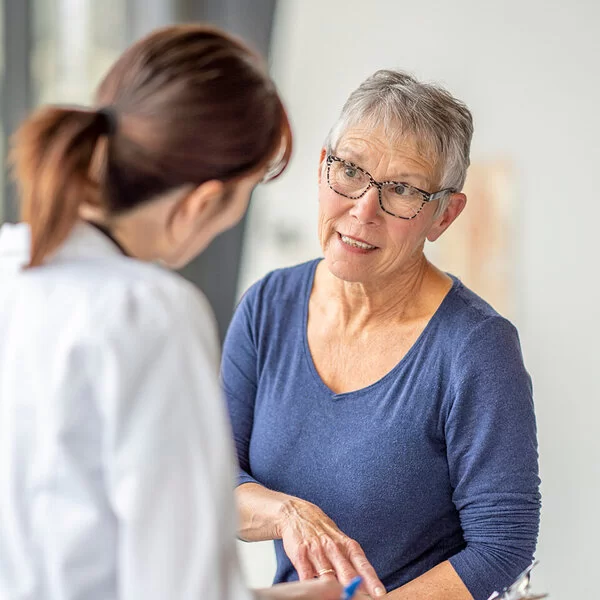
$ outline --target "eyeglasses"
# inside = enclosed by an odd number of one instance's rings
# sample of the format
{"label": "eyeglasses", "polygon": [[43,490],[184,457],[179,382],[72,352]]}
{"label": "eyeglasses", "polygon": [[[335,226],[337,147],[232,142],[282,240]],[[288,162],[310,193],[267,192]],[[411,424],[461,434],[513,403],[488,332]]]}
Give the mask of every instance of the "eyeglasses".
{"label": "eyeglasses", "polygon": [[417,216],[426,203],[442,198],[445,194],[456,192],[451,187],[431,193],[402,182],[390,181],[378,182],[365,170],[352,163],[333,155],[328,155],[326,159],[327,167],[327,181],[330,188],[338,194],[351,199],[358,199],[365,195],[370,188],[374,186],[378,189],[379,204],[382,210],[395,217],[408,220],[412,219]]}

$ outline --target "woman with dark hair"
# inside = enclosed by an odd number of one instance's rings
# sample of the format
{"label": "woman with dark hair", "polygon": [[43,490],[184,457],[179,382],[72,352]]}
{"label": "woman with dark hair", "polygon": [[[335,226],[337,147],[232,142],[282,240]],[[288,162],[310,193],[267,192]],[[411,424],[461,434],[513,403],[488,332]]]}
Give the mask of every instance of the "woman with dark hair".
{"label": "woman with dark hair", "polygon": [[[24,224],[2,226],[0,238],[0,597],[21,600],[46,599],[243,599],[251,596],[243,585],[234,543],[233,454],[217,376],[218,349],[212,315],[203,296],[189,283],[156,263],[177,269],[199,254],[216,235],[237,223],[246,210],[253,187],[284,170],[291,151],[291,133],[283,105],[259,58],[236,40],[216,30],[200,26],[172,26],[153,33],[127,50],[111,69],[98,90],[95,108],[45,107],[28,118],[17,133],[12,156],[20,189]],[[338,583],[311,582],[255,592],[260,598],[339,598]]]}

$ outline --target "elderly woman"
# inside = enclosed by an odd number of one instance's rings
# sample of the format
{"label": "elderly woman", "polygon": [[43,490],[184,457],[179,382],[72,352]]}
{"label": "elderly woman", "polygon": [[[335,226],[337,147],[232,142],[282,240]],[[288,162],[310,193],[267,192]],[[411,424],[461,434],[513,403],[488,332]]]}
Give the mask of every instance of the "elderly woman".
{"label": "elderly woman", "polygon": [[241,514],[240,537],[248,541],[275,539],[278,581],[334,576],[344,583],[358,573],[364,577],[364,591],[375,598],[389,592],[389,599],[484,599],[510,583],[531,562],[536,543],[540,506],[536,430],[530,378],[525,370],[516,328],[456,278],[437,269],[424,255],[424,243],[438,239],[462,212],[467,199],[461,191],[469,162],[472,120],[469,110],[445,90],[396,71],[378,71],[351,94],[321,153],[319,172],[319,235],[324,258],[268,274],[247,292],[236,312],[225,343],[222,370],[241,470],[237,497]]}

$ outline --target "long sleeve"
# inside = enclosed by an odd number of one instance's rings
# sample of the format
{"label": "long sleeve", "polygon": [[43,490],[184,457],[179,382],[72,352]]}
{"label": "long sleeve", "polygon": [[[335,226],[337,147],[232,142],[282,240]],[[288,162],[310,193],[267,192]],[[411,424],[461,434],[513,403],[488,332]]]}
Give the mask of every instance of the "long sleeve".
{"label": "long sleeve", "polygon": [[252,334],[252,300],[256,291],[256,285],[245,294],[235,313],[225,339],[221,364],[221,375],[230,417],[240,470],[237,484],[256,482],[251,473],[249,454],[249,449],[252,432],[257,386],[257,351],[256,342]]}
{"label": "long sleeve", "polygon": [[479,324],[468,337],[456,359],[457,376],[450,391],[452,398],[446,419],[445,430],[450,479],[453,489],[453,501],[459,513],[467,547],[449,560],[476,600],[486,600],[494,589],[502,589],[531,563],[536,544],[539,522],[540,504],[536,428],[530,379],[524,367],[516,329],[507,321],[499,317],[491,317]]}
{"label": "long sleeve", "polygon": [[236,520],[233,496],[234,472],[230,433],[218,380],[218,353],[214,326],[206,306],[193,291],[184,288],[161,297],[160,289],[142,292],[155,294],[151,311],[133,299],[126,307],[129,326],[128,336],[117,333],[105,340],[101,372],[105,381],[102,398],[111,400],[102,404],[105,433],[103,444],[107,476],[108,499],[117,520],[118,572],[118,597],[125,600],[177,598],[183,600],[214,599],[238,600],[251,597],[243,585],[235,545]]}

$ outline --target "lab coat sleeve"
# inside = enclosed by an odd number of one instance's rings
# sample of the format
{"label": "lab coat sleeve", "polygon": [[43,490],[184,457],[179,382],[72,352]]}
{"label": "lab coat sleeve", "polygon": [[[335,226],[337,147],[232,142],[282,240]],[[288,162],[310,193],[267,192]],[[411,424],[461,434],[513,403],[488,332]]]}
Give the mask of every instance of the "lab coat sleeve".
{"label": "lab coat sleeve", "polygon": [[121,325],[112,330],[109,326],[102,341],[101,366],[97,376],[104,378],[100,400],[105,432],[103,444],[109,502],[117,520],[118,542],[118,588],[122,600],[158,600],[245,599],[251,597],[242,580],[235,545],[236,520],[233,497],[234,468],[230,432],[218,381],[218,347],[214,323],[206,302],[195,289],[182,283],[166,287],[135,289],[115,307],[112,321]]}

